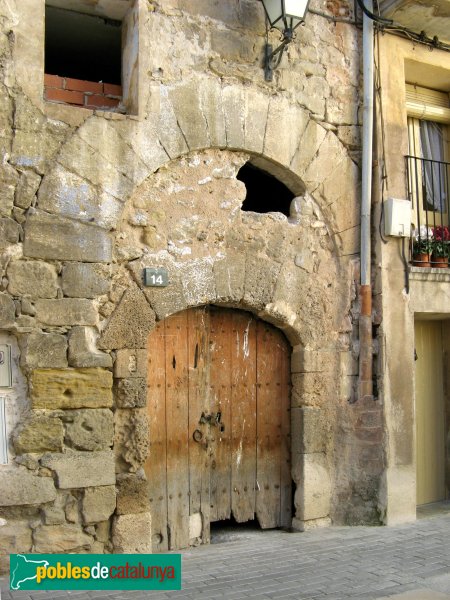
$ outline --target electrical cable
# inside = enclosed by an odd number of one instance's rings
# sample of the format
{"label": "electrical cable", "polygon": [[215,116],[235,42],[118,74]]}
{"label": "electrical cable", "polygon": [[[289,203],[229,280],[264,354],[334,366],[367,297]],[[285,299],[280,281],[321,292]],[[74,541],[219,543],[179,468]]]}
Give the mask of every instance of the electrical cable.
{"label": "electrical cable", "polygon": [[380,17],[376,15],[367,9],[363,1],[364,0],[357,0],[357,2],[359,6],[364,13],[368,17],[376,22],[381,23],[387,25],[391,25],[394,23],[393,20]]}

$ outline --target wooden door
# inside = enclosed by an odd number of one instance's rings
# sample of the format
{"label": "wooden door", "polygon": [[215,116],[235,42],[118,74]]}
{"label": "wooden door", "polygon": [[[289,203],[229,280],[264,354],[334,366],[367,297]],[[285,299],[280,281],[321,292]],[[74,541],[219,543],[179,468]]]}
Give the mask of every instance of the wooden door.
{"label": "wooden door", "polygon": [[445,417],[443,383],[442,324],[437,321],[423,321],[415,323],[415,345],[416,355],[415,392],[416,444],[417,498],[418,505],[439,501],[445,498]]}
{"label": "wooden door", "polygon": [[209,307],[199,307],[174,315],[157,325],[149,338],[148,381],[148,407],[151,449],[145,468],[149,482],[154,552],[185,547],[196,537],[208,543],[210,522],[233,518],[239,523],[257,518],[262,528],[290,526],[291,516],[290,431],[290,347],[283,334],[270,325],[245,312]]}

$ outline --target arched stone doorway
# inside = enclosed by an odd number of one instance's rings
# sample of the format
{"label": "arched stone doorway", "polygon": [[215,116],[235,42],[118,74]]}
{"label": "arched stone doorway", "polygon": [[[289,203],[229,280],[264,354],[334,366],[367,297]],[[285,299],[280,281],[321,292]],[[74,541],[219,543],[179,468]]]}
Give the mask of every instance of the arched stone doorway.
{"label": "arched stone doorway", "polygon": [[263,529],[291,525],[290,406],[290,347],[283,333],[248,312],[205,306],[177,313],[158,323],[148,338],[148,415],[150,431],[150,451],[145,470],[148,480],[154,551],[164,551],[185,547],[198,541],[209,542],[209,523],[234,517],[238,523],[257,519]]}

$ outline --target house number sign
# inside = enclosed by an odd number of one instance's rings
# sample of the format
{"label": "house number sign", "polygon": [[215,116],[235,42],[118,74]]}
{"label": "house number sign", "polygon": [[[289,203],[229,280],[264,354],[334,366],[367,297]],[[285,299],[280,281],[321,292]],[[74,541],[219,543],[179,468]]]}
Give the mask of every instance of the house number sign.
{"label": "house number sign", "polygon": [[144,285],[148,287],[166,287],[168,284],[168,273],[167,269],[163,268],[144,268]]}

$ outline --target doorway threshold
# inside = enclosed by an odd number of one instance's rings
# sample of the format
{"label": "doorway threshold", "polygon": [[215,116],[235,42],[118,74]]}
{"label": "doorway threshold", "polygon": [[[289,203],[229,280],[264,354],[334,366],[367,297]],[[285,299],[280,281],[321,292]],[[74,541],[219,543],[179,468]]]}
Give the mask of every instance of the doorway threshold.
{"label": "doorway threshold", "polygon": [[445,501],[436,502],[428,504],[417,506],[416,513],[417,519],[422,519],[436,517],[446,515],[450,515],[450,500],[443,500]]}

